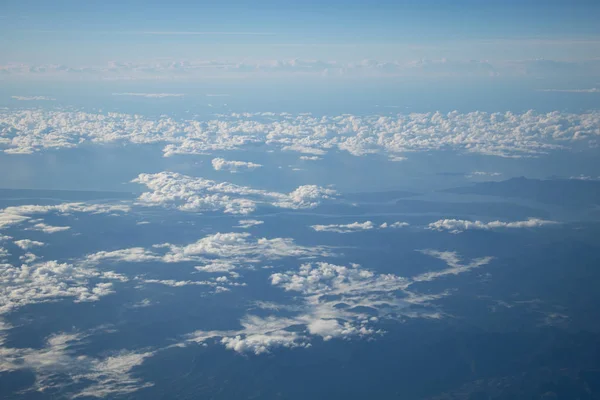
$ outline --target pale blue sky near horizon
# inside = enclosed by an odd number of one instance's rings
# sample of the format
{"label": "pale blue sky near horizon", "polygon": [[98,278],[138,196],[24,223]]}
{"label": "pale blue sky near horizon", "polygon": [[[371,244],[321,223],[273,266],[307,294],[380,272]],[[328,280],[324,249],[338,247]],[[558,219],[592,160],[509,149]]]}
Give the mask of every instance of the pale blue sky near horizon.
{"label": "pale blue sky near horizon", "polygon": [[297,58],[344,62],[374,59],[381,61],[404,61],[424,59],[481,60],[522,60],[526,59],[581,60],[598,58],[600,54],[600,3],[596,1],[483,1],[465,0],[450,2],[437,0],[417,1],[312,1],[294,2],[272,1],[245,2],[241,1],[208,2],[111,1],[97,2],[63,1],[51,2],[26,0],[22,1],[4,1],[0,9],[0,63],[62,64],[72,66],[104,64],[110,61],[136,62],[161,59],[202,59],[231,61]]}

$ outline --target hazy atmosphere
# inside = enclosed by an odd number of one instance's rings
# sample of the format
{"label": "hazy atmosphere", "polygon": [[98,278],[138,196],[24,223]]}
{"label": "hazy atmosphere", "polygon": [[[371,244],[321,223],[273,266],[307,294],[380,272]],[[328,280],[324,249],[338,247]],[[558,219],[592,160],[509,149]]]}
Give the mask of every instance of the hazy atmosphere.
{"label": "hazy atmosphere", "polygon": [[417,400],[600,399],[600,3],[596,1],[287,1],[0,1],[0,399],[386,399]]}

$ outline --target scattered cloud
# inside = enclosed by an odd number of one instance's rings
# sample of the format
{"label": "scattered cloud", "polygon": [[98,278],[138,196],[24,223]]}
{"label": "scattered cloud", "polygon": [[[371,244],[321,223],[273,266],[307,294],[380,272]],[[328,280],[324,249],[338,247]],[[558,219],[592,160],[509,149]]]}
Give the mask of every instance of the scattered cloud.
{"label": "scattered cloud", "polygon": [[247,171],[256,169],[262,167],[262,165],[250,162],[238,161],[228,161],[222,158],[213,158],[212,163],[214,170],[219,171],[223,170],[231,173],[235,173],[243,171]]}
{"label": "scattered cloud", "polygon": [[32,389],[38,391],[43,391],[59,387],[64,393],[68,393],[68,398],[91,397],[103,398],[129,394],[143,388],[150,387],[152,383],[144,382],[132,375],[133,370],[154,354],[153,352],[144,352],[124,351],[114,352],[104,357],[94,357],[81,353],[77,349],[87,336],[77,333],[59,333],[48,337],[44,347],[39,349],[2,347],[0,351],[0,372],[20,370],[30,370],[34,372],[36,379]]}
{"label": "scattered cloud", "polygon": [[[19,266],[8,264],[0,264],[0,314],[7,313],[14,309],[25,305],[58,300],[62,298],[73,298],[75,302],[97,301],[101,297],[113,293],[113,281],[127,281],[125,277],[110,271],[101,271],[91,268],[53,261],[47,261],[23,264]],[[34,261],[35,257],[27,257]]]}
{"label": "scattered cloud", "polygon": [[249,314],[240,320],[240,330],[222,331],[197,331],[187,336],[189,342],[204,343],[211,339],[215,339],[227,348],[242,353],[264,354],[277,347],[292,348],[309,347],[315,336],[328,341],[335,338],[370,337],[385,333],[375,326],[382,319],[423,318],[441,318],[442,316],[431,303],[449,294],[445,292],[436,294],[420,294],[410,289],[414,283],[425,283],[451,275],[459,275],[488,264],[493,258],[487,257],[475,259],[464,265],[457,253],[423,250],[424,254],[441,259],[449,265],[446,269],[420,274],[412,278],[406,278],[391,274],[377,274],[356,264],[344,266],[321,262],[301,264],[299,270],[275,273],[270,276],[271,284],[294,294],[293,299],[300,303],[280,305],[267,302],[255,302],[254,306],[270,312],[285,311],[285,316],[275,314],[264,317]]}
{"label": "scattered cloud", "polygon": [[478,220],[474,221],[451,219],[442,219],[429,224],[428,229],[440,231],[448,231],[451,233],[460,233],[464,231],[473,229],[478,230],[510,229],[527,228],[535,228],[543,226],[556,224],[559,222],[532,218],[527,219],[529,220],[509,222],[496,221],[484,222]]}
{"label": "scattered cloud", "polygon": [[109,251],[102,251],[88,255],[81,261],[81,265],[95,265],[108,262],[112,263],[133,262],[162,262],[167,263],[190,262],[199,262],[204,265],[195,267],[198,271],[216,273],[230,273],[237,267],[249,265],[267,260],[275,260],[288,257],[299,258],[310,258],[318,256],[331,256],[332,254],[325,246],[307,247],[296,244],[292,238],[254,238],[248,233],[237,233],[218,233],[206,236],[195,242],[185,245],[178,245],[167,243],[153,245],[151,250],[139,247]]}

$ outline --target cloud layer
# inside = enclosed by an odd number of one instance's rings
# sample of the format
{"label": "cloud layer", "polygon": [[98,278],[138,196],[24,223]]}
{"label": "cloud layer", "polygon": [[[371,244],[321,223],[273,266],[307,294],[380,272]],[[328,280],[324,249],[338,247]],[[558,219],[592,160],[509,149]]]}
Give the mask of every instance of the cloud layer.
{"label": "cloud layer", "polygon": [[399,114],[395,116],[370,115],[364,116],[346,115],[317,117],[307,114],[293,115],[285,113],[251,113],[223,115],[209,121],[191,120],[177,120],[166,117],[148,119],[136,115],[112,113],[98,114],[79,112],[28,110],[0,110],[0,147],[8,154],[26,154],[44,150],[76,147],[86,143],[100,144],[118,142],[137,144],[162,143],[165,157],[181,154],[207,154],[211,152],[238,149],[252,145],[261,144],[285,151],[294,151],[306,155],[321,156],[330,151],[344,151],[356,156],[382,152],[393,159],[401,159],[406,153],[417,151],[449,150],[507,157],[536,156],[589,140],[597,140],[600,135],[600,113],[595,111],[579,114],[556,112],[541,114],[530,111],[521,114],[476,112],[466,113],[453,112],[445,113]]}

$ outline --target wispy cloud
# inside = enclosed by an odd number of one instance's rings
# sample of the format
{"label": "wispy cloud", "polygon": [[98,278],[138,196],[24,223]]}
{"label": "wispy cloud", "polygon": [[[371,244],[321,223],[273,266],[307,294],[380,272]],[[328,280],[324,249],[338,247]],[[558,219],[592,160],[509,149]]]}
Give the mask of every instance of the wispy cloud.
{"label": "wispy cloud", "polygon": [[600,93],[600,88],[591,88],[587,89],[541,89],[537,91],[544,92],[551,92],[572,93]]}

